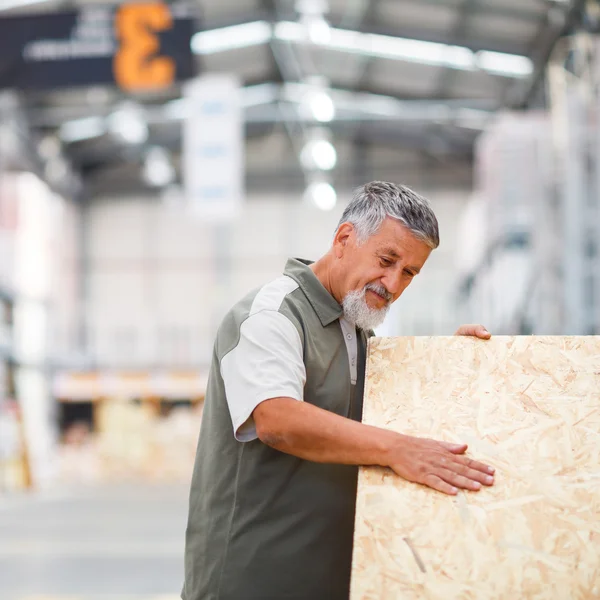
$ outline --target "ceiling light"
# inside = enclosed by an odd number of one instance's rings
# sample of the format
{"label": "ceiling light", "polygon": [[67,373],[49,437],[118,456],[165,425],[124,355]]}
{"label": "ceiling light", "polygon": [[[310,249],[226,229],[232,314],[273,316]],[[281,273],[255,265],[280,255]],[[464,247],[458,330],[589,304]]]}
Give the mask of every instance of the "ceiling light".
{"label": "ceiling light", "polygon": [[[330,38],[324,45],[335,50],[425,64],[444,66],[461,70],[474,70],[478,67],[493,73],[517,77],[528,76],[532,71],[532,62],[528,57],[487,51],[478,52],[477,56],[468,48],[459,46],[378,34],[373,34],[330,27]],[[303,42],[306,38],[303,25],[297,22],[283,21],[276,24],[274,28],[274,36],[278,39],[293,42]]]}
{"label": "ceiling light", "polygon": [[311,170],[317,169],[324,171],[328,171],[333,169],[337,162],[337,154],[335,148],[329,141],[322,139],[316,139],[308,142],[301,151],[300,159],[302,164],[306,169]]}
{"label": "ceiling light", "polygon": [[312,18],[303,19],[302,21],[307,30],[309,40],[315,44],[326,45],[331,41],[331,29],[329,24],[324,18],[320,17]]}
{"label": "ceiling light", "polygon": [[518,76],[525,77],[533,74],[533,63],[527,56],[509,54],[491,51],[479,51],[476,55],[477,66],[482,69],[491,73],[506,76]]}
{"label": "ceiling light", "polygon": [[163,187],[172,183],[175,178],[175,170],[165,149],[160,147],[153,147],[148,150],[144,163],[142,175],[145,182],[154,187]]}
{"label": "ceiling light", "polygon": [[125,104],[107,118],[108,126],[111,132],[119,137],[124,141],[130,144],[143,144],[148,138],[149,133],[147,123],[141,108],[134,104]]}
{"label": "ceiling light", "polygon": [[331,97],[325,90],[315,90],[309,92],[302,98],[302,102],[306,107],[313,118],[320,122],[329,122],[333,120],[335,116],[335,106]]}
{"label": "ceiling light", "polygon": [[196,33],[192,39],[192,50],[198,54],[208,54],[267,43],[273,39],[291,42],[304,42],[308,41],[341,51],[439,66],[471,71],[480,68],[494,74],[515,77],[525,77],[533,73],[533,63],[527,56],[507,54],[490,51],[480,51],[476,55],[468,48],[460,46],[378,34],[367,33],[330,27],[322,16],[311,14],[301,22],[281,21],[272,26],[267,21],[257,21]]}
{"label": "ceiling light", "polygon": [[102,117],[93,116],[69,121],[62,124],[59,129],[59,135],[62,140],[67,143],[71,143],[101,136],[106,132],[106,124]]}
{"label": "ceiling light", "polygon": [[333,186],[326,182],[312,182],[307,187],[305,193],[305,199],[313,204],[322,211],[330,211],[335,207],[337,200],[337,194]]}
{"label": "ceiling light", "polygon": [[272,27],[267,21],[255,21],[196,33],[192,38],[191,43],[192,51],[197,54],[210,54],[218,52],[264,44],[269,42],[272,37]]}
{"label": "ceiling light", "polygon": [[5,10],[9,10],[15,8],[19,8],[32,5],[38,4],[42,4],[48,2],[48,0],[2,0],[2,3],[0,5],[0,11]]}

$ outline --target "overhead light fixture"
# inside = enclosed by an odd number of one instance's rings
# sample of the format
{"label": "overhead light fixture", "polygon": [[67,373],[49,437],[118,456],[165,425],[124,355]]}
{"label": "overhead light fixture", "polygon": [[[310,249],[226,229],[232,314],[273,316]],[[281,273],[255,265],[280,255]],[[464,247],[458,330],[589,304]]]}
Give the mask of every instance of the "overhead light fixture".
{"label": "overhead light fixture", "polygon": [[324,139],[314,139],[307,142],[301,152],[300,158],[301,162],[305,169],[310,170],[316,170],[327,171],[331,170],[336,166],[337,160],[337,153],[334,146],[328,141]]}
{"label": "overhead light fixture", "polygon": [[327,45],[331,39],[331,28],[328,22],[323,18],[316,17],[318,18],[311,18],[304,21],[304,24],[307,30],[309,40],[314,43],[320,45]]}
{"label": "overhead light fixture", "polygon": [[197,33],[192,39],[192,50],[198,54],[207,54],[268,43],[273,39],[296,43],[311,42],[336,50],[364,55],[446,67],[462,70],[473,71],[479,68],[494,74],[513,77],[525,77],[533,73],[533,63],[527,56],[499,53],[486,50],[475,53],[467,47],[349,30],[330,27],[324,19],[312,18],[305,22],[281,21],[272,26],[267,21],[258,21]]}
{"label": "overhead light fixture", "polygon": [[476,55],[477,66],[483,70],[492,73],[505,76],[520,76],[525,77],[533,74],[533,63],[528,57],[491,51],[478,51]]}
{"label": "overhead light fixture", "polygon": [[303,96],[301,101],[305,111],[311,117],[317,121],[325,123],[333,120],[336,112],[334,103],[331,97],[327,91],[318,89],[309,91]]}
{"label": "overhead light fixture", "polygon": [[71,120],[62,124],[59,129],[59,136],[65,143],[71,143],[102,136],[106,131],[106,124],[104,118],[97,116]]}
{"label": "overhead light fixture", "polygon": [[142,110],[138,105],[131,103],[126,103],[107,118],[108,127],[111,132],[129,144],[142,144],[147,140],[149,135],[148,126]]}
{"label": "overhead light fixture", "polygon": [[2,2],[0,5],[0,11],[8,10],[16,8],[20,8],[33,5],[46,3],[50,0],[2,0]]}
{"label": "overhead light fixture", "polygon": [[325,211],[329,211],[333,209],[337,202],[337,194],[335,188],[330,183],[323,181],[314,181],[307,186],[304,197],[306,201],[308,201],[321,210]]}
{"label": "overhead light fixture", "polygon": [[143,167],[142,175],[145,182],[154,187],[164,187],[172,183],[175,179],[175,171],[167,151],[163,148],[155,146],[150,148],[146,155]]}
{"label": "overhead light fixture", "polygon": [[[374,34],[336,28],[330,28],[330,34],[329,39],[325,45],[333,49],[353,53],[434,65],[446,66],[459,69],[472,70],[476,67],[473,52],[469,49],[464,47],[378,34]],[[280,22],[275,26],[274,35],[283,40],[299,42],[303,39],[303,27],[300,23],[290,22]]]}
{"label": "overhead light fixture", "polygon": [[272,39],[272,27],[267,21],[255,21],[211,30],[199,32],[192,37],[191,44],[192,51],[197,54],[204,55],[240,48],[244,48],[267,43]]}

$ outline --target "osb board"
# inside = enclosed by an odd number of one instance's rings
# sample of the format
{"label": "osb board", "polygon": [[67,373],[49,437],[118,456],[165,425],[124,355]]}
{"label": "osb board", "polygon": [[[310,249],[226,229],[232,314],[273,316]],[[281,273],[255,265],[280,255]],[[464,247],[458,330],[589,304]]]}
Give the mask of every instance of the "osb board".
{"label": "osb board", "polygon": [[468,455],[496,467],[496,486],[451,497],[401,479],[388,470],[362,467],[359,479],[351,593],[352,600],[427,599],[546,599],[568,600],[600,598],[600,337],[495,337],[488,341],[456,337],[448,338],[373,338],[369,350],[363,422],[411,435],[469,444]]}

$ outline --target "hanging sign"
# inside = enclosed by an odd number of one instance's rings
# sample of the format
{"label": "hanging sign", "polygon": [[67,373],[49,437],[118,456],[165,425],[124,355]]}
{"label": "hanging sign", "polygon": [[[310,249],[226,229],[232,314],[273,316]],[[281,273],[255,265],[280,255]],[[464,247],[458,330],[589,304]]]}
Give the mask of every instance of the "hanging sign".
{"label": "hanging sign", "polygon": [[3,42],[0,57],[0,88],[33,89],[51,89],[83,85],[116,84],[126,92],[165,89],[176,81],[191,78],[194,74],[194,60],[191,50],[191,38],[196,28],[186,6],[170,5],[159,2],[124,3],[118,6],[92,6],[76,11],[0,18],[0,38]]}
{"label": "hanging sign", "polygon": [[208,219],[222,221],[232,219],[239,213],[244,193],[244,126],[240,84],[234,75],[223,74],[206,76],[187,84],[184,91],[190,115],[183,123],[183,170],[185,193],[188,204],[193,213]]}

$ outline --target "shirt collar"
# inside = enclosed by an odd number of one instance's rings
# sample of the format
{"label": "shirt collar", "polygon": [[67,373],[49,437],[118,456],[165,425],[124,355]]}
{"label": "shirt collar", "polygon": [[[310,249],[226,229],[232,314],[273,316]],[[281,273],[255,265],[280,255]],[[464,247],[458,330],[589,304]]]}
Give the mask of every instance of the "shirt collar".
{"label": "shirt collar", "polygon": [[313,261],[301,259],[290,258],[287,262],[284,273],[296,281],[308,299],[313,308],[317,314],[323,326],[326,326],[338,319],[343,315],[343,309],[333,296],[329,293],[316,276],[309,266]]}

